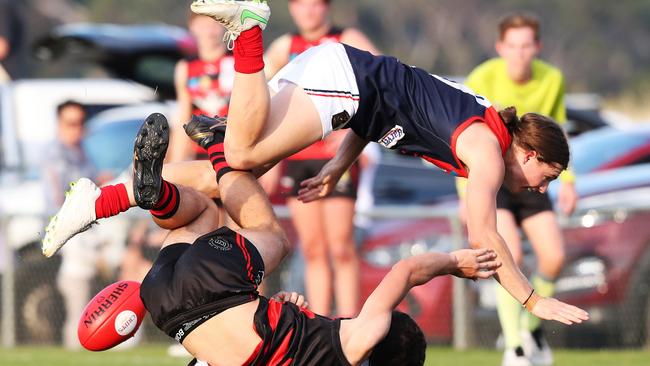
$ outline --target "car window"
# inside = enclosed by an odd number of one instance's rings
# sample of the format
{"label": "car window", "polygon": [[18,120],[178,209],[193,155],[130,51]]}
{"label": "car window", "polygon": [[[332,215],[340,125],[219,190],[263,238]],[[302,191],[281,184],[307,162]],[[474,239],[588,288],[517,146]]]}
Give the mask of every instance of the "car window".
{"label": "car window", "polygon": [[140,57],[135,66],[134,79],[146,85],[164,86],[167,88],[173,88],[173,76],[177,58],[166,56],[151,55],[151,56]]}
{"label": "car window", "polygon": [[[605,132],[600,132],[589,135],[583,135],[573,140],[571,148],[571,163],[576,173],[581,174],[587,173],[595,170],[622,156],[628,152],[639,147],[644,144],[647,144],[650,138],[647,133],[643,134],[631,133],[609,130]],[[646,156],[646,160],[650,157]]]}
{"label": "car window", "polygon": [[133,143],[138,130],[142,123],[142,119],[132,119],[111,123],[97,124],[89,123],[87,131],[83,143],[84,148],[88,157],[99,172],[107,171],[117,176],[128,167],[132,160],[133,148]]}

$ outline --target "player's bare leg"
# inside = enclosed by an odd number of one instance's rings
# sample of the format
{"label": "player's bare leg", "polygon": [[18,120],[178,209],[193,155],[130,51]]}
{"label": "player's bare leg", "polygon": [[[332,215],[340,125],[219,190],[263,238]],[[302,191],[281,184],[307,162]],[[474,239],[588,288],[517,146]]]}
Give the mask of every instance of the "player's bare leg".
{"label": "player's bare leg", "polygon": [[185,130],[189,137],[202,147],[207,150],[214,170],[213,177],[215,173],[220,195],[224,208],[238,228],[233,228],[254,243],[263,258],[267,273],[273,270],[287,253],[288,249],[288,243],[284,233],[279,224],[266,194],[251,172],[233,170],[226,161],[224,154],[225,123],[215,123],[213,118],[193,117],[191,122],[185,126]]}

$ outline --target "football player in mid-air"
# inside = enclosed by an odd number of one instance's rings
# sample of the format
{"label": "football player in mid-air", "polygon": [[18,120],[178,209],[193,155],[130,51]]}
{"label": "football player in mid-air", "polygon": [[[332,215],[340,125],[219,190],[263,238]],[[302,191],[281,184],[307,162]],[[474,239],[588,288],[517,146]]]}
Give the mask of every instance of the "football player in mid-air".
{"label": "football player in mid-air", "polygon": [[547,117],[532,112],[517,118],[516,109],[511,107],[497,112],[488,100],[461,85],[400,62],[393,57],[377,56],[344,44],[330,43],[310,48],[295,58],[266,83],[264,70],[262,33],[268,22],[270,10],[266,1],[197,0],[190,6],[194,12],[212,17],[226,27],[234,58],[235,75],[224,148],[228,163],[235,169],[250,169],[269,166],[325,137],[335,129],[350,128],[334,157],[325,165],[317,176],[306,180],[298,198],[307,202],[329,195],[343,174],[357,158],[369,141],[375,141],[387,148],[423,158],[448,172],[468,178],[467,193],[467,218],[470,243],[475,246],[489,248],[496,252],[503,264],[495,277],[506,290],[530,312],[541,318],[570,324],[589,319],[586,311],[549,297],[540,296],[517,267],[503,239],[496,230],[495,194],[502,185],[514,192],[525,190],[544,192],[570,161],[568,143],[562,129]]}

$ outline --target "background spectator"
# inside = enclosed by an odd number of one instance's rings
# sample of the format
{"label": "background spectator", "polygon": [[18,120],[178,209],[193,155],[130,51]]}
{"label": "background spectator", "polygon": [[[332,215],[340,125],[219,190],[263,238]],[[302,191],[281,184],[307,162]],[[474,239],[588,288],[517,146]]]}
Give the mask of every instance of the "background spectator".
{"label": "background spectator", "polygon": [[180,61],[176,64],[174,79],[178,106],[178,112],[174,126],[170,148],[170,161],[177,161],[193,159],[198,156],[207,157],[206,152],[187,137],[182,127],[194,115],[204,114],[211,117],[217,115],[223,116],[227,115],[229,101],[234,75],[234,59],[229,55],[223,40],[225,29],[211,18],[190,13],[188,27],[197,44],[197,55]]}
{"label": "background spectator", "polygon": [[[98,275],[106,281],[111,280],[122,256],[122,249],[126,231],[126,222],[122,220],[114,220],[93,228],[71,239],[61,251],[62,263],[57,276],[57,284],[65,303],[66,315],[63,332],[64,347],[72,349],[81,347],[77,338],[77,325],[79,317],[90,298],[94,278]],[[93,177],[106,181],[97,173],[85,154],[81,144],[84,133],[85,114],[84,107],[75,101],[67,101],[57,106],[57,136],[44,153],[43,179],[48,211],[52,214],[62,205],[69,183],[83,177]]]}

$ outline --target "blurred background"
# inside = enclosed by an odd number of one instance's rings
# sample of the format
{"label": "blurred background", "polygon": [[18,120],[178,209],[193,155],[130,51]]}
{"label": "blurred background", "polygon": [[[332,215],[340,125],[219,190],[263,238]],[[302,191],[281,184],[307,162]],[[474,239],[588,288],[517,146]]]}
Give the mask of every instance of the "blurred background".
{"label": "blurred background", "polygon": [[[8,35],[9,53],[0,60],[9,77],[0,83],[0,252],[2,345],[14,350],[2,350],[7,364],[27,364],[42,349],[76,349],[76,318],[90,298],[105,285],[118,279],[140,279],[155,258],[161,235],[139,209],[105,221],[70,244],[52,261],[40,255],[40,241],[47,219],[60,204],[71,171],[66,163],[100,183],[123,180],[131,160],[133,139],[142,120],[151,112],[163,112],[173,123],[179,109],[174,77],[176,63],[197,53],[197,42],[188,30],[189,1],[155,0],[33,0],[29,1],[0,1],[0,29]],[[541,21],[542,47],[539,57],[561,69],[565,78],[567,130],[571,137],[576,190],[580,198],[572,215],[559,215],[566,251],[564,265],[556,282],[556,297],[591,311],[591,321],[571,328],[545,323],[547,338],[552,347],[606,350],[633,349],[628,362],[611,364],[648,364],[650,341],[650,181],[650,104],[646,101],[650,86],[650,2],[641,0],[618,2],[539,0],[467,0],[333,1],[331,7],[332,24],[360,29],[381,53],[398,57],[402,61],[461,82],[476,66],[494,56],[498,20],[506,13],[523,10],[535,13]],[[354,249],[359,270],[358,297],[363,301],[397,260],[430,250],[448,251],[466,243],[453,179],[419,160],[382,150],[373,161],[373,174],[364,188],[371,201],[357,206]],[[439,278],[413,290],[399,307],[417,319],[431,345],[464,349],[497,349],[504,346],[495,307],[494,282],[468,283]],[[286,204],[287,190],[280,187],[269,192],[296,251],[267,283],[265,293],[284,288],[304,291],[305,260],[301,254],[300,238]],[[152,364],[184,364],[165,355],[170,342],[148,320],[136,340],[149,353],[120,359],[119,364],[135,364],[137,357],[153,357]],[[272,21],[264,34],[265,44],[296,28],[284,1],[271,1]],[[74,129],[75,116],[56,109],[68,100],[83,113],[76,116],[83,129],[71,154],[51,144],[76,139],[62,132],[66,122]],[[535,273],[534,252],[524,239],[524,272]],[[556,364],[580,364],[569,350],[558,355]],[[478,357],[498,365],[501,351],[491,351]],[[43,162],[63,159],[58,172],[49,171]],[[431,348],[428,359],[435,358],[437,350],[448,356],[448,348]],[[551,188],[551,198],[556,201],[558,185]]]}

